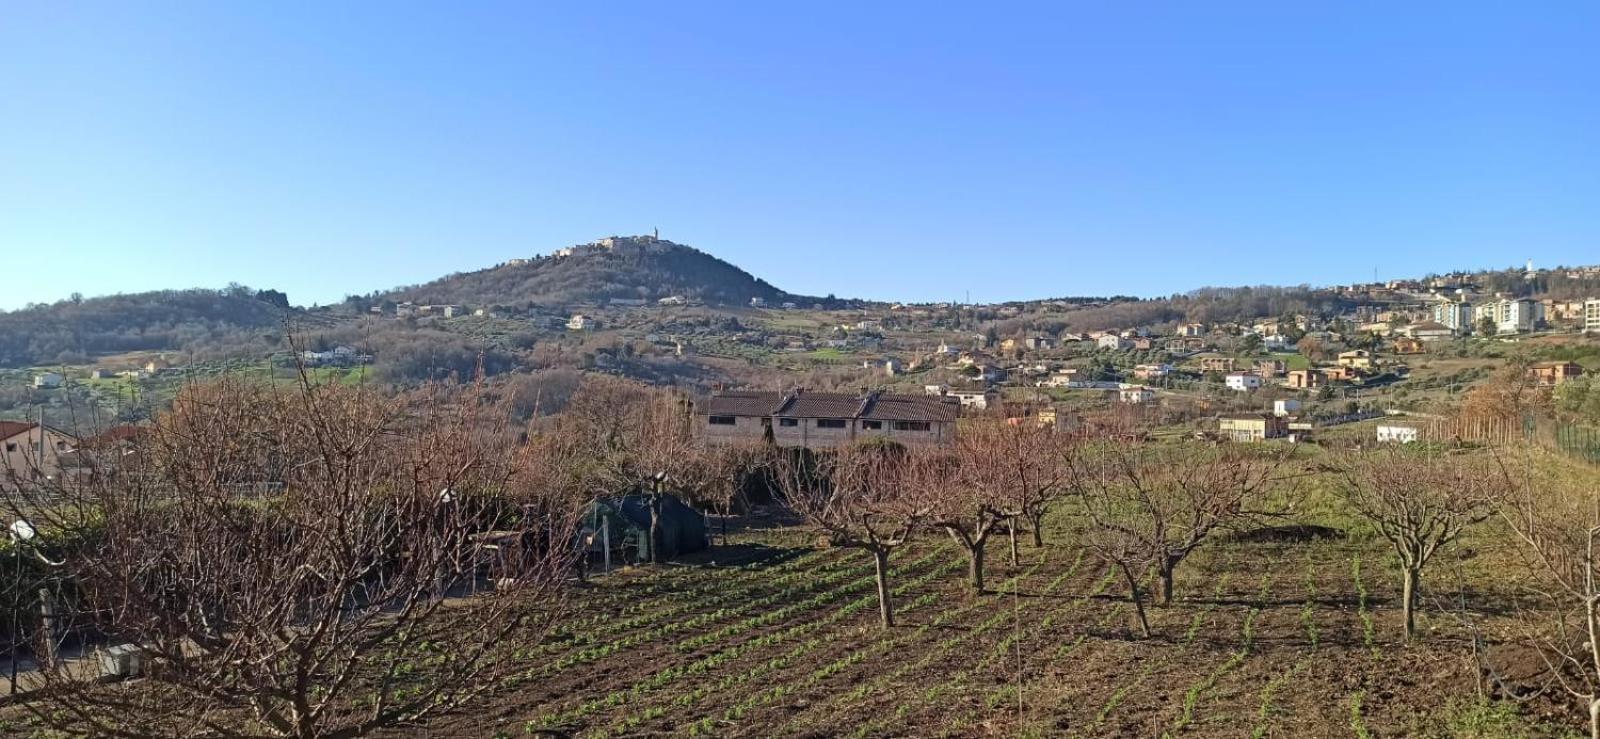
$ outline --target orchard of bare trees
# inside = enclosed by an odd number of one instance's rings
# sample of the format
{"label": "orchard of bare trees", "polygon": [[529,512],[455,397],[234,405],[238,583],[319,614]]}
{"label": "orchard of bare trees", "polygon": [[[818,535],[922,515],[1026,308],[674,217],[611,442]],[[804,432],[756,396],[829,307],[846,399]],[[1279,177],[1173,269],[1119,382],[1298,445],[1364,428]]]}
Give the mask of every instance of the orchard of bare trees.
{"label": "orchard of bare trees", "polygon": [[[819,450],[705,443],[690,395],[605,377],[584,377],[554,417],[516,412],[528,399],[490,397],[473,385],[438,385],[399,395],[307,380],[290,386],[235,379],[191,386],[137,438],[84,443],[69,474],[46,478],[7,470],[0,501],[13,521],[8,601],[14,715],[25,725],[100,736],[355,736],[382,732],[621,735],[688,726],[692,734],[802,734],[812,724],[862,736],[922,733],[974,721],[1006,722],[1002,733],[1317,733],[1317,727],[1382,725],[1481,695],[1558,726],[1600,721],[1600,566],[1594,553],[1600,508],[1595,472],[1545,450],[1422,444],[1345,450],[1155,438],[1137,428],[1063,430],[990,418],[966,418],[949,444],[904,446],[879,439]],[[587,565],[598,540],[586,517],[593,501],[619,495],[647,500],[642,566],[595,577]],[[673,496],[718,524],[717,547],[669,562],[660,517]],[[108,683],[101,663],[111,655],[138,655],[137,679]],[[1282,694],[1292,679],[1338,694],[1332,709]],[[1426,690],[1394,683],[1396,673],[1425,669],[1442,676]],[[1154,680],[1182,702],[1138,702]],[[1262,705],[1223,704],[1231,696],[1258,696]]]}

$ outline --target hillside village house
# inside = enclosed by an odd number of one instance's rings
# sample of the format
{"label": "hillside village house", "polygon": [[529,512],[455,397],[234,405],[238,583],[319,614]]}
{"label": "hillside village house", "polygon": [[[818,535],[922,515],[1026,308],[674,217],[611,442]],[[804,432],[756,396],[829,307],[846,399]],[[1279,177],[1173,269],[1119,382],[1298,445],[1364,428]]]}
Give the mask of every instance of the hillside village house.
{"label": "hillside village house", "polygon": [[1301,401],[1296,399],[1280,399],[1274,401],[1273,415],[1283,417],[1294,415],[1300,411],[1302,406]]}
{"label": "hillside village house", "polygon": [[1411,324],[1402,329],[1401,333],[1406,337],[1425,342],[1445,341],[1453,338],[1456,334],[1450,327],[1435,321],[1424,321]]}
{"label": "hillside village house", "polygon": [[1143,404],[1152,402],[1156,399],[1156,394],[1152,389],[1141,386],[1129,386],[1119,388],[1119,401],[1128,404]]}
{"label": "hillside village house", "polygon": [[1418,339],[1410,337],[1402,336],[1394,340],[1393,345],[1393,350],[1395,354],[1406,355],[1420,354],[1425,352],[1425,347],[1422,341]]}
{"label": "hillside village house", "polygon": [[1600,299],[1592,299],[1584,301],[1584,315],[1583,324],[1585,331],[1600,331]]}
{"label": "hillside village house", "polygon": [[1256,372],[1264,378],[1273,378],[1278,377],[1284,374],[1287,368],[1285,362],[1275,359],[1268,359],[1258,361],[1255,366]]}
{"label": "hillside village house", "polygon": [[1046,379],[1037,384],[1042,387],[1062,388],[1077,387],[1083,382],[1080,378],[1081,373],[1078,369],[1068,368],[1059,370],[1053,373]]}
{"label": "hillside village house", "polygon": [[1373,359],[1370,351],[1357,349],[1340,353],[1337,358],[1338,365],[1342,367],[1357,369],[1370,369],[1373,365]]}
{"label": "hillside village house", "polygon": [[1288,425],[1286,419],[1268,414],[1244,414],[1225,416],[1219,419],[1219,434],[1232,441],[1241,442],[1254,442],[1284,437],[1288,435]]}
{"label": "hillside village house", "polygon": [[741,443],[769,438],[778,445],[812,448],[830,448],[873,437],[885,437],[903,443],[946,443],[952,438],[960,411],[959,401],[948,397],[896,395],[873,392],[862,395],[797,391],[786,393],[758,391],[715,393],[696,410],[707,443]]}
{"label": "hillside village house", "polygon": [[63,375],[53,372],[46,372],[34,376],[33,381],[33,388],[42,389],[58,388],[63,384],[64,380]]}
{"label": "hillside village house", "polygon": [[985,410],[998,403],[1000,396],[999,392],[991,388],[980,390],[949,390],[945,397],[955,399],[961,407],[979,410]]}
{"label": "hillside village house", "polygon": [[61,472],[61,456],[72,451],[77,442],[72,436],[52,428],[29,422],[0,421],[0,487],[11,481],[23,479],[54,478]]}
{"label": "hillside village house", "polygon": [[1287,373],[1285,385],[1293,389],[1312,389],[1324,386],[1328,382],[1325,373],[1319,370],[1308,369],[1304,370],[1294,370]]}
{"label": "hillside village house", "polygon": [[1249,372],[1234,372],[1227,375],[1225,379],[1226,386],[1230,389],[1238,391],[1247,391],[1256,389],[1261,386],[1261,377],[1255,373]]}
{"label": "hillside village house", "polygon": [[1097,348],[1102,349],[1121,350],[1129,348],[1132,345],[1130,341],[1116,334],[1107,333],[1101,336],[1097,340]]}
{"label": "hillside village house", "polygon": [[575,314],[567,321],[566,325],[567,329],[577,331],[584,331],[593,330],[598,327],[598,321],[582,314]]}
{"label": "hillside village house", "polygon": [[1198,337],[1202,336],[1206,333],[1205,326],[1199,323],[1189,323],[1179,327],[1176,334],[1181,337]]}
{"label": "hillside village house", "polygon": [[1381,443],[1411,443],[1417,441],[1419,437],[1419,431],[1416,427],[1400,425],[1379,425],[1376,429],[1376,440]]}
{"label": "hillside village house", "polygon": [[1057,345],[1055,340],[1049,337],[1041,336],[1032,336],[1025,340],[1026,347],[1031,350],[1050,350],[1056,348]]}
{"label": "hillside village house", "polygon": [[1349,382],[1353,381],[1360,376],[1360,371],[1354,368],[1346,366],[1336,366],[1327,368],[1322,371],[1324,376],[1328,382]]}
{"label": "hillside village house", "polygon": [[1134,376],[1139,379],[1157,379],[1166,377],[1170,375],[1173,369],[1171,365],[1165,364],[1141,364],[1134,367]]}
{"label": "hillside village house", "polygon": [[1532,364],[1527,371],[1528,375],[1538,386],[1555,386],[1572,379],[1582,376],[1583,370],[1581,366],[1575,363],[1566,361],[1548,361]]}
{"label": "hillside village house", "polygon": [[1200,367],[1203,372],[1231,372],[1235,370],[1236,364],[1236,360],[1231,357],[1206,357],[1200,359]]}

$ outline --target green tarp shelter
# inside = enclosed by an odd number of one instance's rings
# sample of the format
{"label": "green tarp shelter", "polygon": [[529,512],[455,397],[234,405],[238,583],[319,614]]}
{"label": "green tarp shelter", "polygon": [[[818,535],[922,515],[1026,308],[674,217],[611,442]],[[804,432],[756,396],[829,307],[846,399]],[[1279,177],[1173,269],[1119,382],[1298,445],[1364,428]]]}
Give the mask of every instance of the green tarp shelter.
{"label": "green tarp shelter", "polygon": [[[649,561],[650,495],[625,495],[594,499],[585,515],[585,527],[594,534],[596,546],[600,546],[602,530],[608,527],[611,549],[622,552],[624,561]],[[706,549],[709,545],[703,515],[673,495],[661,495],[662,561]]]}

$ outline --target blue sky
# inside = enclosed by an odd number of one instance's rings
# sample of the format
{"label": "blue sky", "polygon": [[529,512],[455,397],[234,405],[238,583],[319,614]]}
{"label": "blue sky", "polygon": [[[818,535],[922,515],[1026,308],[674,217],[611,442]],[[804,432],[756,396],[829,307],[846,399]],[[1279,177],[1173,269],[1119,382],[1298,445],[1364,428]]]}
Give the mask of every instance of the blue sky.
{"label": "blue sky", "polygon": [[998,299],[1084,294],[1166,294],[1205,285],[1328,283],[1469,267],[1600,262],[1600,6],[1593,3],[1112,3],[898,4],[699,2],[664,3],[10,3],[0,15],[0,309],[83,294],[239,283],[283,289],[303,305],[413,282],[616,233],[660,232],[723,257],[790,291],[903,300]]}

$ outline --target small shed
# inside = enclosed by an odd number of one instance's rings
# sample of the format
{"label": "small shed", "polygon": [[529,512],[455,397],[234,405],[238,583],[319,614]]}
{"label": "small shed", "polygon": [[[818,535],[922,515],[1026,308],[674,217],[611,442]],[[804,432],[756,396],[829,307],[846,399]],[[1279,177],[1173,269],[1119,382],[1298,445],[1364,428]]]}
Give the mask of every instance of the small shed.
{"label": "small shed", "polygon": [[[594,535],[594,547],[602,547],[607,539],[612,551],[621,553],[623,561],[649,561],[651,510],[651,495],[636,494],[594,499],[585,513],[584,528]],[[709,546],[704,516],[674,495],[662,494],[660,503],[662,560],[704,550]]]}

